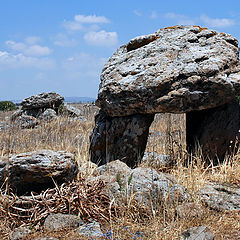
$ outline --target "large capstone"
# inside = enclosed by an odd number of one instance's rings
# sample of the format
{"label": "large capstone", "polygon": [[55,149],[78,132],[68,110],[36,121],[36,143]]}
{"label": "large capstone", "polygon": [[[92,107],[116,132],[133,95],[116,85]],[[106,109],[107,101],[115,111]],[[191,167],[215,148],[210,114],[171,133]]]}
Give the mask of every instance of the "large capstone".
{"label": "large capstone", "polygon": [[54,92],[50,92],[46,93],[43,93],[32,96],[24,99],[21,104],[24,110],[25,109],[45,109],[49,108],[56,109],[61,105],[64,99],[61,95]]}
{"label": "large capstone", "polygon": [[96,104],[110,116],[125,116],[135,114],[152,114],[162,112],[181,113],[212,108],[222,105],[230,101],[239,93],[240,87],[240,79],[239,52],[237,39],[228,34],[222,33],[197,26],[176,26],[162,29],[153,34],[139,37],[132,40],[118,49],[108,61],[103,68],[101,76],[101,83],[99,88],[98,97]]}
{"label": "large capstone", "polygon": [[139,163],[140,163],[145,151],[150,126],[154,118],[154,115],[146,114],[139,114],[131,116],[121,117],[112,118],[108,116],[101,110],[95,118],[95,127],[91,135],[90,140],[90,151],[91,161],[100,165],[101,165],[114,160],[121,160],[131,167],[135,167]]}

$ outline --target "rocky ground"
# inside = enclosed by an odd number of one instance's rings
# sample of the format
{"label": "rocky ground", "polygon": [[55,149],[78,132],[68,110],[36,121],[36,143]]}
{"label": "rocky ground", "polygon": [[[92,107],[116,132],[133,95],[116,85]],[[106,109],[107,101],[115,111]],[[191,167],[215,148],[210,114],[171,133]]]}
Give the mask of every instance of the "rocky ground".
{"label": "rocky ground", "polygon": [[[94,106],[77,106],[82,112],[87,121],[63,116],[46,122],[42,120],[36,128],[24,128],[10,124],[11,113],[3,113],[1,119],[8,127],[0,131],[1,153],[0,172],[8,173],[8,181],[12,188],[18,186],[17,182],[24,181],[19,186],[27,186],[28,191],[33,185],[23,185],[34,181],[49,185],[51,177],[64,176],[65,172],[61,170],[67,163],[73,161],[78,164],[78,175],[73,183],[55,186],[50,184],[48,189],[44,188],[42,193],[35,189],[35,193],[22,195],[8,195],[4,183],[4,173],[0,178],[2,186],[1,191],[1,209],[0,234],[3,239],[137,239],[195,239],[195,235],[203,239],[239,239],[240,228],[239,224],[240,216],[240,190],[239,159],[238,154],[232,157],[217,167],[204,168],[200,156],[196,157],[188,164],[184,161],[187,157],[184,151],[185,143],[185,115],[163,114],[156,115],[151,127],[145,155],[142,164],[133,170],[120,161],[115,161],[97,168],[97,166],[88,162],[89,137],[94,123]],[[20,170],[12,171],[19,166],[18,162],[23,156],[26,164],[22,165]],[[46,169],[52,167],[51,176]],[[73,173],[71,166],[68,170]]]}

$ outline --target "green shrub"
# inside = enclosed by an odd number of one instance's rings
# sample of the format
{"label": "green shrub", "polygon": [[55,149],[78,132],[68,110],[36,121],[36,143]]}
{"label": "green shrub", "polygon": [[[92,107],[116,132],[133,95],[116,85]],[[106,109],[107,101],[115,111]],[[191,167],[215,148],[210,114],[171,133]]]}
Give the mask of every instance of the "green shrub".
{"label": "green shrub", "polygon": [[18,108],[16,106],[13,102],[9,101],[0,101],[0,111],[8,111],[15,110]]}

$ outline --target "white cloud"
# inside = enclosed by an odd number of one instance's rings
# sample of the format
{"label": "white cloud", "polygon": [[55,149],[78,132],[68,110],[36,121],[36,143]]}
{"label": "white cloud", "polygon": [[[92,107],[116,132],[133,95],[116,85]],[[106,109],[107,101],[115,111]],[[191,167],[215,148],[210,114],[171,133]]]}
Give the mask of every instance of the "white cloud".
{"label": "white cloud", "polygon": [[52,59],[46,58],[41,58],[26,56],[21,53],[17,54],[12,54],[8,52],[4,51],[0,51],[0,70],[12,69],[21,68],[30,68],[28,67],[35,68],[45,70],[51,69],[55,67],[55,63]]}
{"label": "white cloud", "polygon": [[53,38],[53,41],[54,45],[60,46],[63,47],[70,47],[75,46],[77,45],[77,41],[73,38],[69,38],[67,35],[60,33],[56,35],[57,36]]}
{"label": "white cloud", "polygon": [[176,24],[181,25],[194,25],[195,23],[195,21],[187,16],[186,15],[178,14],[171,12],[170,13],[166,13],[164,16],[165,18],[174,20],[175,22],[176,20]]}
{"label": "white cloud", "polygon": [[79,15],[75,15],[74,19],[75,19],[76,22],[85,23],[110,23],[110,21],[104,16],[88,15],[89,16]]}
{"label": "white cloud", "polygon": [[33,39],[31,40],[27,39],[27,41],[28,43],[16,42],[11,40],[9,40],[5,42],[8,47],[13,50],[25,54],[23,55],[32,56],[46,56],[51,54],[51,50],[47,47],[46,46],[42,46],[35,44],[33,45],[29,44],[29,41],[32,42],[37,41],[36,40],[36,39],[33,41]]}
{"label": "white cloud", "polygon": [[36,36],[32,36],[25,38],[25,42],[30,45],[33,45],[39,42],[40,40],[41,42],[41,38]]}
{"label": "white cloud", "polygon": [[158,18],[158,13],[156,11],[152,11],[151,16],[150,14],[150,18],[154,19]]}
{"label": "white cloud", "polygon": [[223,18],[211,18],[205,15],[202,15],[200,18],[204,23],[205,24],[211,27],[221,28],[222,27],[230,27],[234,25],[235,25],[235,21],[233,19]]}
{"label": "white cloud", "polygon": [[[74,21],[66,21],[66,19],[63,23],[63,25],[67,30],[72,31],[84,30],[84,24],[90,24],[94,26],[96,29],[96,24],[106,23],[110,23],[110,20],[108,19],[104,16],[88,15],[89,16],[81,15],[75,15],[74,17]],[[88,27],[89,29],[89,26]],[[91,29],[91,26],[90,27]]]}
{"label": "white cloud", "polygon": [[117,44],[118,42],[118,36],[116,32],[107,32],[104,30],[102,30],[97,32],[93,31],[89,32],[84,35],[84,39],[88,44],[93,45],[100,46],[111,47]]}
{"label": "white cloud", "polygon": [[143,16],[144,15],[140,12],[141,11],[135,10],[133,12],[135,15],[141,17],[139,16]]}

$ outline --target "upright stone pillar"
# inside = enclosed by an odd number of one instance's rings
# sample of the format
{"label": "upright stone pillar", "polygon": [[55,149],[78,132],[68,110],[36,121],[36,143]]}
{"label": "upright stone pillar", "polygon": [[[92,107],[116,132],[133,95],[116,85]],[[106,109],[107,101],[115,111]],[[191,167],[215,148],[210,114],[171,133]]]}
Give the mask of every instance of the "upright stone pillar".
{"label": "upright stone pillar", "polygon": [[207,161],[212,160],[214,164],[223,161],[226,154],[231,152],[234,147],[235,141],[239,135],[240,119],[240,109],[239,104],[237,100],[232,101],[219,107],[198,111],[193,111],[186,114],[186,133],[187,149],[189,153],[194,153],[200,146],[202,151],[203,156]]}
{"label": "upright stone pillar", "polygon": [[101,110],[95,119],[95,127],[91,135],[90,140],[90,151],[91,161],[100,165],[104,164],[111,161],[119,159],[124,162],[130,167],[134,167],[141,162],[146,146],[149,132],[149,128],[155,116],[151,114],[138,114],[129,116],[121,117],[109,117]]}

